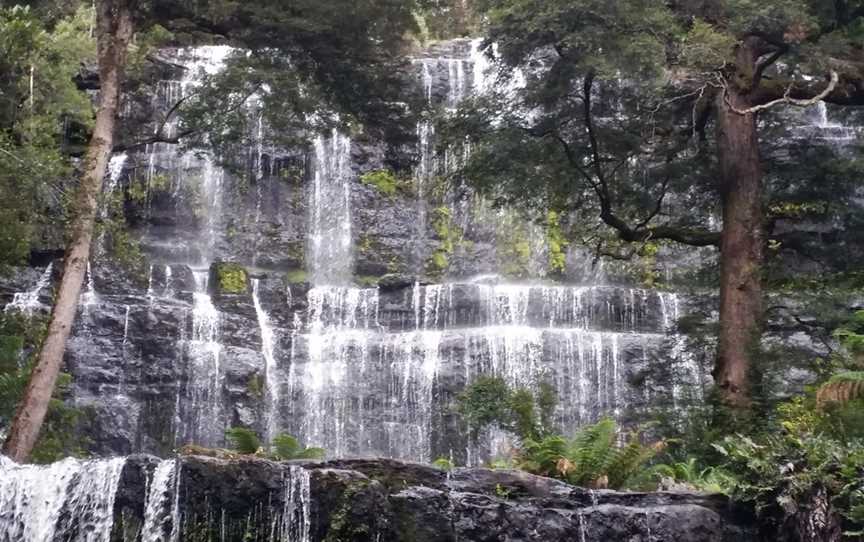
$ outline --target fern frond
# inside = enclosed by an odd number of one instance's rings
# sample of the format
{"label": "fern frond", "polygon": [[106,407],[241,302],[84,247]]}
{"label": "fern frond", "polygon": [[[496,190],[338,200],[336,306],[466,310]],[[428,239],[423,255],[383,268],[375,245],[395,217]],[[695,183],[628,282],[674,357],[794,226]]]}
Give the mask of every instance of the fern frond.
{"label": "fern frond", "polygon": [[260,449],[261,445],[260,440],[256,433],[250,429],[239,427],[233,427],[225,431],[225,436],[231,444],[233,450],[240,454],[249,455],[255,454]]}
{"label": "fern frond", "polygon": [[859,399],[864,398],[864,371],[851,371],[835,375],[826,383],[821,386],[817,392],[817,404],[822,407],[830,403],[847,403]]}
{"label": "fern frond", "polygon": [[320,448],[304,448],[296,438],[290,435],[282,433],[272,439],[271,457],[278,460],[307,459],[322,459],[326,453],[324,449]]}

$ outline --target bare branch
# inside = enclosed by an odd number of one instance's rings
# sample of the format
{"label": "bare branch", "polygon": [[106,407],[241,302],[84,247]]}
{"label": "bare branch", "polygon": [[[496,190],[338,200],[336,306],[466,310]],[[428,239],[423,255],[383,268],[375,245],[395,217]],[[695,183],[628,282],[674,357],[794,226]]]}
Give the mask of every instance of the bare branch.
{"label": "bare branch", "polygon": [[758,112],[780,104],[788,104],[803,107],[814,105],[828,97],[835,89],[839,81],[839,74],[832,70],[829,84],[824,90],[812,98],[804,99],[796,99],[791,97],[791,93],[793,89],[791,83],[782,97],[763,104],[756,105],[746,109],[739,109],[734,106],[728,96],[728,91],[724,91],[724,100],[729,108],[734,112],[740,115],[746,115]]}

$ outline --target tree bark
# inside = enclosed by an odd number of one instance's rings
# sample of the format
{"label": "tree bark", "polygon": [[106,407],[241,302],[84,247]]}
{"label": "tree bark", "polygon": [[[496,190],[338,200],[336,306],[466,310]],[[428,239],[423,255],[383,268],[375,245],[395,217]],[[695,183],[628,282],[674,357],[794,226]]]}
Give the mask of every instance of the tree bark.
{"label": "tree bark", "polygon": [[28,459],[38,438],[62,364],[65,348],[77,310],[78,300],[87,267],[97,211],[97,199],[100,192],[112,149],[114,128],[119,105],[123,71],[126,61],[128,46],[133,33],[132,8],[133,0],[100,0],[97,4],[97,38],[100,85],[99,103],[94,130],[88,148],[73,211],[74,217],[70,227],[70,240],[66,250],[63,274],[51,316],[46,337],[14,418],[2,451],[14,461],[22,462]]}
{"label": "tree bark", "polygon": [[[756,120],[756,113],[740,114],[733,109],[743,110],[752,105],[746,95],[731,83],[725,92],[718,93],[716,106],[718,126],[718,153],[720,164],[720,189],[723,214],[723,228],[721,240],[720,328],[718,354],[713,374],[721,401],[735,410],[747,409],[752,401],[750,396],[752,359],[762,328],[763,307],[762,274],[764,260],[763,171],[759,153]],[[752,74],[755,67],[755,54],[746,44],[741,45],[738,55],[739,75],[746,79],[748,73]]]}

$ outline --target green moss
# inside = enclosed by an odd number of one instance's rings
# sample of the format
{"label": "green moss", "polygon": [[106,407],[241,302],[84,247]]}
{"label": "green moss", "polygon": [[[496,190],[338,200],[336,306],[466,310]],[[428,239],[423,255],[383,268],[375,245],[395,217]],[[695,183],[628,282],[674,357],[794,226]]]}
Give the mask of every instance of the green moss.
{"label": "green moss", "polygon": [[211,276],[215,274],[215,283],[218,293],[223,294],[244,294],[248,292],[248,287],[249,283],[248,274],[244,267],[238,264],[232,263],[217,262],[212,265]]}
{"label": "green moss", "polygon": [[367,254],[375,251],[377,244],[372,236],[365,234],[360,237],[357,247],[358,252],[362,254]]}
{"label": "green moss", "polygon": [[376,190],[390,198],[394,197],[400,189],[401,183],[390,170],[375,170],[363,174],[360,178],[361,182],[376,188]]}
{"label": "green moss", "polygon": [[304,283],[308,281],[308,273],[304,270],[299,269],[288,271],[284,276],[285,282],[290,285],[291,284],[300,284]]}
{"label": "green moss", "polygon": [[445,272],[449,266],[450,262],[450,257],[453,253],[457,244],[462,236],[462,232],[453,221],[451,212],[449,208],[444,205],[433,210],[432,215],[432,227],[439,241],[438,246],[431,256],[427,266],[427,271],[434,276],[439,276]]}

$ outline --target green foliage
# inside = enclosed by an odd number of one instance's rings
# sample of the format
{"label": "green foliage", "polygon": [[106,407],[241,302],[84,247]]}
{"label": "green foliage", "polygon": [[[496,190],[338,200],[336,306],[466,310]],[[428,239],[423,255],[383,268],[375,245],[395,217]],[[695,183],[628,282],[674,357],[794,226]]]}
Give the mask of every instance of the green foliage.
{"label": "green foliage", "polygon": [[853,356],[859,357],[864,361],[864,311],[857,311],[847,322],[836,330],[834,334],[835,338],[839,340],[844,348]]}
{"label": "green foliage", "polygon": [[[193,98],[182,104],[183,127],[195,132],[188,142],[192,146],[214,147],[229,167],[242,174],[249,172],[240,158],[251,143],[259,117],[239,105],[265,86],[268,92],[258,94],[268,139],[264,144],[284,147],[304,143],[309,133],[338,126],[353,126],[363,130],[364,135],[383,135],[388,141],[403,142],[413,133],[413,125],[404,106],[403,53],[410,45],[410,33],[418,30],[413,12],[417,6],[416,1],[357,2],[350,0],[315,1],[297,0],[288,9],[276,0],[253,2],[207,2],[202,5],[156,0],[153,13],[172,13],[171,21],[161,21],[178,41],[201,42],[200,30],[219,28],[220,40],[256,53],[231,55],[224,70],[205,79]],[[249,24],[224,25],[225,21],[245,21]]]}
{"label": "green foliage", "polygon": [[88,33],[93,14],[89,7],[55,21],[48,27],[37,12],[21,6],[0,7],[0,83],[0,274],[9,265],[18,265],[26,258],[41,228],[63,222],[68,195],[64,191],[64,178],[71,173],[71,160],[63,154],[67,147],[84,143],[77,133],[85,132],[92,121],[92,106],[87,94],[77,89],[74,80],[82,63],[88,64],[94,58],[95,43]]}
{"label": "green foliage", "polygon": [[232,447],[232,451],[244,455],[256,455],[280,461],[304,459],[321,459],[325,456],[325,452],[322,448],[303,447],[295,437],[283,433],[274,437],[269,450],[265,451],[258,435],[251,429],[240,427],[233,427],[225,431],[225,435]]}
{"label": "green foliage", "polygon": [[261,448],[261,443],[257,434],[251,429],[240,427],[233,427],[225,430],[225,435],[231,446],[233,451],[243,455],[250,455],[258,453]]}
{"label": "green foliage", "polygon": [[118,221],[109,221],[107,235],[110,240],[109,251],[111,256],[114,261],[126,269],[132,275],[141,280],[146,280],[147,271],[146,258],[141,248],[139,240],[131,236],[125,222],[121,223]]}
{"label": "green foliage", "polygon": [[798,514],[806,514],[820,491],[829,491],[830,503],[824,503],[843,516],[848,523],[847,528],[861,529],[864,525],[864,517],[860,513],[864,508],[864,445],[861,441],[843,442],[798,426],[796,430],[767,434],[754,438],[743,435],[728,436],[714,447],[727,459],[723,467],[734,475],[731,496],[737,500],[753,504],[764,520],[782,525]]}
{"label": "green foliage", "polygon": [[500,269],[505,276],[515,278],[525,278],[529,273],[529,266],[531,262],[531,246],[525,226],[513,216],[508,216],[496,232],[496,260]]}
{"label": "green foliage", "polygon": [[[28,318],[0,312],[0,428],[6,426],[11,420],[17,406],[23,395],[35,361],[36,349],[41,342],[46,329],[43,321],[39,317]],[[71,384],[71,375],[61,372],[49,404],[48,412],[41,428],[38,441],[31,455],[31,460],[36,463],[48,463],[70,456],[85,457],[88,439],[80,433],[79,426],[83,419],[83,410],[67,405],[64,399]]]}
{"label": "green foliage", "polygon": [[520,467],[530,472],[559,478],[573,484],[588,487],[620,489],[640,482],[647,472],[646,464],[666,446],[661,442],[643,446],[640,433],[634,432],[623,445],[618,445],[618,429],[614,420],[606,418],[593,425],[582,428],[570,440],[558,435],[550,435],[538,440],[527,439],[521,454]]}
{"label": "green foliage", "polygon": [[687,64],[696,68],[710,71],[726,65],[732,57],[736,43],[734,37],[714,28],[711,24],[701,19],[695,19],[687,33],[682,46],[682,58]]}
{"label": "green foliage", "polygon": [[405,193],[410,191],[411,185],[410,181],[404,181],[397,178],[391,170],[375,170],[363,174],[360,178],[361,182],[374,187],[381,193],[391,199],[396,196],[399,192]]}
{"label": "green foliage", "polygon": [[721,469],[714,467],[703,467],[699,459],[691,456],[684,461],[667,464],[654,465],[651,469],[651,473],[660,479],[661,486],[667,489],[671,487],[713,493],[730,493],[736,482],[735,478]]}
{"label": "green foliage", "polygon": [[273,440],[270,457],[279,460],[306,459],[322,459],[325,455],[325,451],[321,448],[310,448],[302,447],[299,441],[291,435],[283,434],[278,434]]}
{"label": "green foliage", "polygon": [[418,28],[417,34],[421,43],[432,41],[480,35],[482,14],[472,7],[471,3],[460,0],[434,0],[420,3],[420,7],[415,12]]}
{"label": "green foliage", "polygon": [[457,411],[472,431],[477,432],[489,426],[496,426],[514,433],[523,439],[538,438],[552,431],[552,419],[557,403],[557,396],[553,387],[546,383],[541,383],[535,393],[525,388],[512,389],[502,378],[493,376],[480,376],[458,396]]}
{"label": "green foliage", "polygon": [[548,264],[550,271],[554,274],[561,274],[565,271],[566,265],[566,250],[568,243],[562,232],[559,214],[551,210],[547,212],[546,227],[546,241],[548,252]]}

